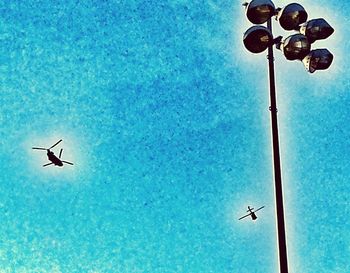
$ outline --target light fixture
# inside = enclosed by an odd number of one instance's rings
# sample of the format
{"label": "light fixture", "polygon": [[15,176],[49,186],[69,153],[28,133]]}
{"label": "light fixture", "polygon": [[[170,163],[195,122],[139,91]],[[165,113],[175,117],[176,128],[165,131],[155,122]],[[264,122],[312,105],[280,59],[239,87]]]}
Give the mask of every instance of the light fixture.
{"label": "light fixture", "polygon": [[315,42],[314,41],[328,38],[334,31],[334,29],[322,18],[317,18],[319,19],[314,19],[309,21],[305,23],[300,26],[300,33],[306,35],[310,42],[311,43]]}
{"label": "light fixture", "polygon": [[246,12],[248,20],[254,24],[260,24],[264,23],[275,14],[275,7],[272,1],[268,0],[254,0],[247,4],[246,2]]}
{"label": "light fixture", "polygon": [[266,50],[268,46],[272,44],[273,42],[273,38],[271,33],[266,27],[260,26],[252,26],[246,31],[244,35],[243,40],[245,46],[250,52],[255,53],[260,53]]}
{"label": "light fixture", "polygon": [[[299,60],[303,62],[307,70],[312,73],[318,70],[323,70],[328,68],[331,64],[333,60],[333,55],[326,49],[318,49],[310,51],[312,42],[319,39],[324,39],[330,36],[334,31],[324,19],[314,19],[306,23],[308,15],[303,7],[297,3],[293,3],[288,5],[282,9],[276,9],[273,3],[269,0],[254,0],[249,3],[244,3],[248,20],[254,24],[261,24],[266,22],[267,27],[254,25],[244,33],[243,41],[246,48],[253,53],[259,53],[268,49],[267,57],[268,61],[268,66],[270,105],[272,138],[275,196],[278,243],[279,265],[279,273],[288,273],[288,263],[284,216],[283,193],[278,131],[276,91],[275,81],[274,54],[273,45],[280,49],[288,60]],[[286,30],[295,30],[301,33],[292,35],[283,40],[282,35],[273,39],[272,28],[272,16],[276,16],[282,28]],[[250,80],[255,76],[248,76]]]}
{"label": "light fixture", "polygon": [[305,10],[301,5],[296,3],[292,3],[281,9],[278,12],[277,18],[282,28],[286,30],[294,30],[298,29],[299,25],[305,22],[306,22],[308,16],[306,11]]}
{"label": "light fixture", "polygon": [[328,69],[331,64],[333,60],[333,56],[331,52],[330,52],[326,49],[315,49],[317,50],[312,50],[302,61],[304,64],[308,72],[312,73],[316,71],[317,70],[323,70]]}
{"label": "light fixture", "polygon": [[295,34],[288,37],[283,41],[281,45],[281,49],[287,60],[303,60],[304,57],[309,54],[311,46],[310,43],[305,35],[299,34]]}

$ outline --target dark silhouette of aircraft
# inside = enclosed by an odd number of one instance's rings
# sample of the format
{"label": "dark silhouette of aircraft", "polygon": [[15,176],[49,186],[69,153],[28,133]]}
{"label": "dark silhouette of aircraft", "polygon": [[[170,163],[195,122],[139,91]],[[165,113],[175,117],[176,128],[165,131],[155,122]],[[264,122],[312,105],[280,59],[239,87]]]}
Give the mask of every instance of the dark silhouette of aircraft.
{"label": "dark silhouette of aircraft", "polygon": [[248,212],[250,213],[238,219],[239,220],[240,220],[246,217],[251,216],[252,220],[256,220],[257,218],[256,214],[254,213],[257,211],[265,207],[263,206],[259,208],[254,211],[253,212],[254,208],[250,208],[250,206],[248,206],[248,208],[247,212]]}
{"label": "dark silhouette of aircraft", "polygon": [[60,140],[49,148],[47,148],[33,147],[32,149],[40,150],[44,150],[48,152],[47,153],[48,159],[52,162],[43,165],[43,167],[45,167],[53,164],[57,166],[62,167],[64,162],[65,163],[68,164],[73,165],[73,163],[67,161],[61,160],[62,153],[63,149],[60,150],[59,157],[56,157],[52,151],[49,150],[53,148],[57,145],[62,141],[62,139]]}

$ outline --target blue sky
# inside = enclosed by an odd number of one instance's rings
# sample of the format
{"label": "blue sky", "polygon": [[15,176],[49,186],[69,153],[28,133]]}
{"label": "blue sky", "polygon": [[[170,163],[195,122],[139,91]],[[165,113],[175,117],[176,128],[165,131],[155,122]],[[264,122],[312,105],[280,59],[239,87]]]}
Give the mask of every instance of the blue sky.
{"label": "blue sky", "polygon": [[[239,273],[278,272],[278,267],[272,163],[266,53],[254,55],[246,51],[242,42],[243,33],[250,26],[239,1],[68,1],[1,1],[0,67],[1,71],[0,190],[0,272],[235,272]],[[350,6],[347,1],[300,1],[312,18],[324,17],[336,31],[327,41],[316,42],[313,48],[327,47],[336,57],[329,70],[308,74],[300,62],[287,62],[279,51],[275,51],[276,78],[288,251],[291,272],[349,272],[350,247],[349,222],[349,126],[349,69],[345,58],[350,48],[346,30],[349,20]],[[32,150],[32,146],[49,147],[60,139],[64,141],[52,150],[56,153],[63,147],[63,158],[76,164],[72,166],[41,168],[47,162],[46,153]],[[257,221],[237,221],[249,205],[255,207],[265,205]],[[276,34],[287,35],[275,21],[273,26]],[[289,2],[279,1],[275,6],[283,6]]]}

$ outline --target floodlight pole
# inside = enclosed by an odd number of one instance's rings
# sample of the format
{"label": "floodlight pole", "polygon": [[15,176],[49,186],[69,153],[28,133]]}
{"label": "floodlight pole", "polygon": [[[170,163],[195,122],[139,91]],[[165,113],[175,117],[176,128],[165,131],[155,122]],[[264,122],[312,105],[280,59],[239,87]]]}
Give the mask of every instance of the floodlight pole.
{"label": "floodlight pole", "polygon": [[[284,218],[283,197],[280,156],[279,145],[277,114],[276,97],[275,85],[274,66],[273,44],[268,47],[268,50],[269,78],[270,92],[270,109],[271,115],[272,135],[273,149],[274,169],[275,191],[277,218],[278,239],[279,253],[280,269],[280,273],[288,273],[287,253]],[[272,28],[271,17],[267,22],[267,28],[272,32]]]}

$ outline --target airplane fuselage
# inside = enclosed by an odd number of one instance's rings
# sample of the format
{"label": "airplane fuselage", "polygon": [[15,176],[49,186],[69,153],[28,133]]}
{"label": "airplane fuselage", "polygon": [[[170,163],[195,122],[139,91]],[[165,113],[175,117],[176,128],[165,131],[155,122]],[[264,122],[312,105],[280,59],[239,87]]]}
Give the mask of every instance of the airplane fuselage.
{"label": "airplane fuselage", "polygon": [[57,157],[56,157],[52,151],[47,151],[47,155],[49,160],[55,165],[59,166],[63,166],[63,164],[61,160]]}

